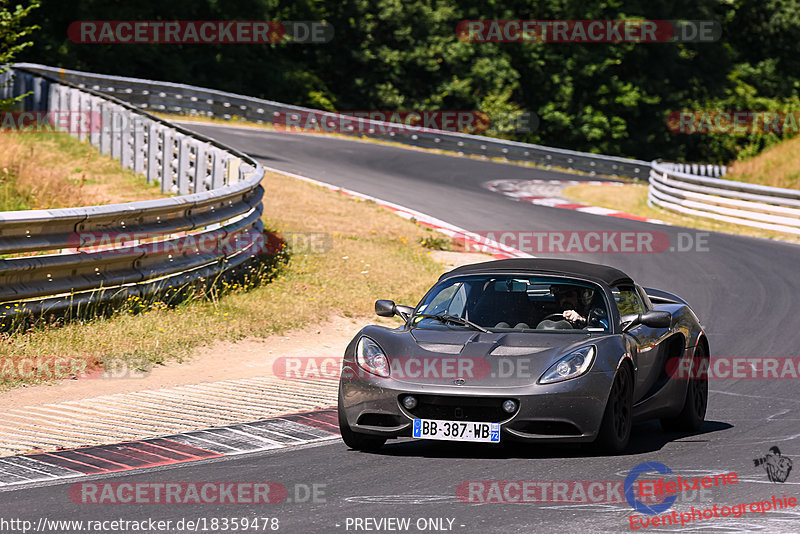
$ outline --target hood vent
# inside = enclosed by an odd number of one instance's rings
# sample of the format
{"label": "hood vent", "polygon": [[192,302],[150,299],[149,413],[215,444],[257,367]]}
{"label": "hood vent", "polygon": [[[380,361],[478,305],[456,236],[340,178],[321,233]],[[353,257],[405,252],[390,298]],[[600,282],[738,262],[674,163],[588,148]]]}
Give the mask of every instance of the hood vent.
{"label": "hood vent", "polygon": [[491,351],[490,355],[497,356],[513,356],[530,355],[545,351],[552,349],[548,347],[543,348],[541,347],[518,347],[501,345]]}
{"label": "hood vent", "polygon": [[428,351],[441,353],[448,354],[459,354],[464,346],[462,345],[453,344],[433,343],[421,343],[421,342],[417,344],[423,349]]}

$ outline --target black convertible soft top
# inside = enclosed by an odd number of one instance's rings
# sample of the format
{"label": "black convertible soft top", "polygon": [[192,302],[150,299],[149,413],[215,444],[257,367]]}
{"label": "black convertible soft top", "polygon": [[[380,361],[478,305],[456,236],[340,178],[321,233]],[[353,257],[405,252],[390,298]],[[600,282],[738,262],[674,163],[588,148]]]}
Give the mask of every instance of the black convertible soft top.
{"label": "black convertible soft top", "polygon": [[581,277],[603,282],[610,286],[627,283],[633,283],[632,279],[625,273],[613,267],[573,260],[537,258],[516,258],[512,259],[498,260],[461,266],[441,276],[439,280],[456,275],[460,275],[475,272],[538,272]]}

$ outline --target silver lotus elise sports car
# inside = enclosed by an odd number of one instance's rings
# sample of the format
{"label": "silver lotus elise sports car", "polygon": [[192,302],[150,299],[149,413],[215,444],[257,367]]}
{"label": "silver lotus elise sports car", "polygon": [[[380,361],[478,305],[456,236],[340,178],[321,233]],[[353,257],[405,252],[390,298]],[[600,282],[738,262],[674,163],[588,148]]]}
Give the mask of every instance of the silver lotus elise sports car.
{"label": "silver lotus elise sports car", "polygon": [[658,417],[666,430],[696,431],[703,425],[708,397],[708,378],[696,370],[708,367],[709,350],[707,338],[694,312],[682,298],[664,291],[641,287],[623,272],[607,266],[567,260],[547,259],[510,259],[463,266],[444,274],[414,309],[385,300],[376,301],[376,313],[383,317],[400,316],[405,323],[400,327],[365,326],[346,347],[339,386],[338,415],[342,438],[349,447],[359,450],[376,450],[390,438],[407,438],[497,443],[508,441],[549,442],[595,442],[599,450],[618,454],[627,448],[633,423]]}

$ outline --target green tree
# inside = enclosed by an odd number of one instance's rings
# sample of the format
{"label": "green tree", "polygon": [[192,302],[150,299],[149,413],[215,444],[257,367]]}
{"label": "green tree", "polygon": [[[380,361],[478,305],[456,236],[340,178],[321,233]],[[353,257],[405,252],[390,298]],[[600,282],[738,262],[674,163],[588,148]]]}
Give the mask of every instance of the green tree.
{"label": "green tree", "polygon": [[[38,0],[31,0],[28,5],[18,4],[11,7],[12,0],[0,0],[0,77],[8,72],[16,55],[26,48],[32,45],[32,41],[24,40],[40,27],[36,25],[27,25],[24,21],[31,11],[40,5]],[[0,100],[0,109],[6,109],[25,95],[18,96]],[[9,79],[7,84],[12,83]]]}
{"label": "green tree", "polygon": [[[662,158],[683,161],[723,162],[759,151],[786,135],[690,135],[669,131],[666,120],[671,112],[683,110],[791,110],[800,108],[800,56],[795,51],[800,35],[800,0],[170,0],[40,0],[43,7],[32,15],[43,28],[34,45],[19,55],[23,59],[68,68],[198,85],[293,104],[329,110],[480,110],[494,119],[518,116],[523,110],[539,115],[539,129],[524,134],[502,124],[485,133],[550,146],[645,159]],[[266,44],[81,44],[67,38],[70,23],[83,20],[324,20],[335,28],[334,40],[322,45],[280,43]],[[461,41],[456,34],[457,22],[470,19],[613,20],[630,18],[657,20],[716,20],[722,26],[722,38],[712,43],[478,43]]]}

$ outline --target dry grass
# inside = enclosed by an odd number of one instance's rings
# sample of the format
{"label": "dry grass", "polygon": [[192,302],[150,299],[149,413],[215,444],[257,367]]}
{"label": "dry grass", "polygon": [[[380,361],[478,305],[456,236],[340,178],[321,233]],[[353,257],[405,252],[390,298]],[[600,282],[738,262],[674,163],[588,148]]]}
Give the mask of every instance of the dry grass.
{"label": "dry grass", "polygon": [[648,185],[642,184],[627,184],[612,187],[600,185],[576,185],[565,188],[562,193],[565,197],[584,204],[612,209],[639,216],[660,220],[673,225],[725,233],[800,242],[800,236],[755,228],[675,213],[647,204]]}
{"label": "dry grass", "polygon": [[[265,185],[270,193],[264,197],[265,225],[286,235],[296,232],[320,232],[330,234],[332,247],[320,253],[306,253],[296,250],[270,283],[247,291],[240,289],[219,300],[194,300],[171,309],[145,303],[131,306],[129,311],[112,317],[57,327],[41,327],[0,337],[0,357],[9,357],[16,361],[50,355],[96,361],[132,362],[135,367],[186,357],[198,347],[216,340],[235,340],[250,337],[258,338],[296,328],[310,329],[335,314],[374,318],[374,301],[378,298],[389,298],[405,304],[415,304],[441,272],[441,267],[434,262],[419,241],[432,233],[370,202],[360,201],[314,185],[268,172]],[[32,380],[4,380],[0,377],[0,389],[17,386]]]}
{"label": "dry grass", "polygon": [[800,135],[791,139],[782,142],[747,160],[734,162],[729,168],[729,172],[724,178],[733,180],[783,188],[800,189]]}
{"label": "dry grass", "polygon": [[119,162],[107,156],[101,156],[96,149],[66,134],[52,133],[1,133],[0,138],[0,211],[58,208],[124,202],[157,198],[163,196],[156,185],[148,186],[144,178],[120,167]]}

